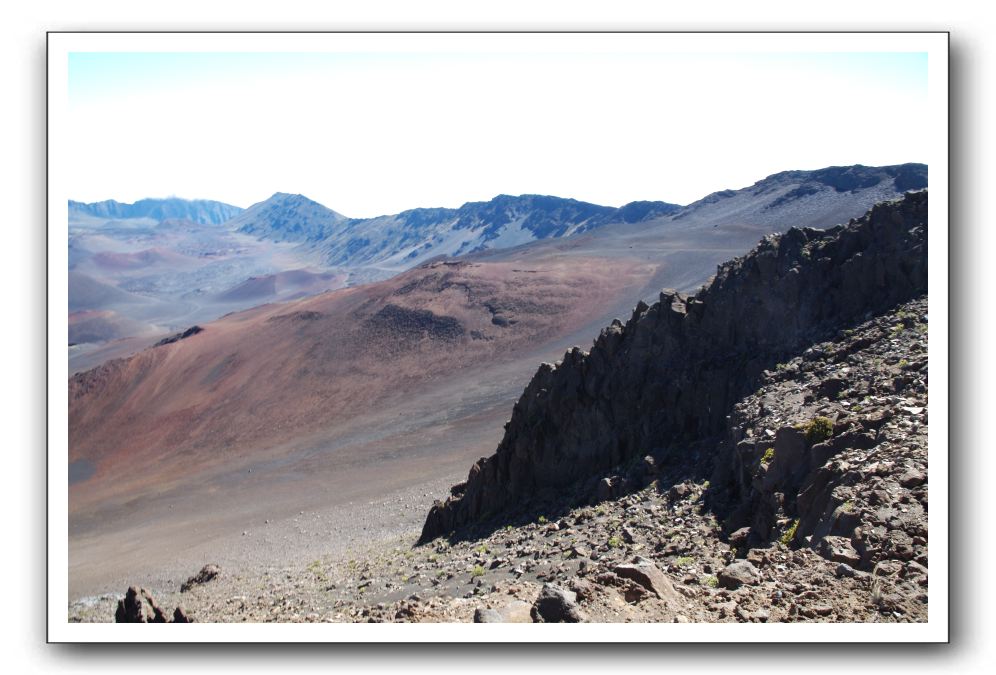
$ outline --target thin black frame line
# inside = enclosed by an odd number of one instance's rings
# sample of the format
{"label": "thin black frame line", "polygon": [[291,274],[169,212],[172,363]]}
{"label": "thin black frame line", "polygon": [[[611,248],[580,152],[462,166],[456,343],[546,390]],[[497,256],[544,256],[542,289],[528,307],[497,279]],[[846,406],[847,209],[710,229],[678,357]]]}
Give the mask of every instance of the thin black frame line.
{"label": "thin black frame line", "polygon": [[[50,201],[50,149],[49,145],[50,117],[49,84],[51,35],[58,34],[520,34],[709,34],[946,34],[947,74],[947,105],[946,156],[948,168],[946,215],[950,229],[951,211],[950,189],[951,181],[951,93],[950,30],[866,30],[850,31],[846,30],[700,31],[604,30],[404,30],[254,31],[208,30],[186,31],[119,30],[93,31],[48,30],[46,34],[45,112],[45,155],[46,159],[45,214],[46,225],[45,288],[46,294],[45,309],[46,360],[45,371],[45,438],[46,462],[45,503],[46,597],[45,626],[46,644],[93,644],[88,642],[52,641],[49,634],[50,552],[49,512],[50,500],[48,477],[50,471],[49,430],[50,401],[49,382],[50,354],[48,348],[50,329],[48,318],[50,298],[49,291]],[[872,643],[843,641],[821,642],[750,641],[670,642],[650,643],[658,645],[679,644],[747,644],[774,645],[793,644],[819,646],[824,645],[919,645],[950,644],[951,604],[951,553],[950,538],[951,472],[947,472],[948,499],[947,525],[948,529],[947,564],[948,619],[945,626],[946,640],[919,642],[886,641]],[[501,644],[529,644],[515,641],[496,641],[457,643],[441,641],[425,642],[399,641],[376,644],[463,644],[483,646]],[[302,644],[361,645],[365,642],[256,641],[263,645]],[[126,644],[149,645],[176,644],[203,644],[195,641],[146,642],[102,641],[96,644]],[[950,320],[951,278],[951,248],[949,244],[947,252],[948,272],[946,282]],[[946,356],[948,392],[951,384],[951,355],[949,346]],[[586,644],[610,646],[638,643],[614,642],[590,642]],[[946,438],[950,465],[951,426],[949,422]],[[208,644],[229,645],[246,645],[239,641],[219,641]],[[566,642],[546,642],[551,645],[572,645],[578,643]],[[946,336],[950,346],[951,324],[949,319]],[[950,414],[950,396],[947,409]]]}

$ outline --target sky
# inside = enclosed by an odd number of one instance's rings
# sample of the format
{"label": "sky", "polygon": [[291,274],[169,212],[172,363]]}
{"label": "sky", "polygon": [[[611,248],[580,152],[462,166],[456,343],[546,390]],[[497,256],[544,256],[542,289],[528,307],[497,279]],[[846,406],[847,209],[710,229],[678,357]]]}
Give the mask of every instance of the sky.
{"label": "sky", "polygon": [[918,53],[655,53],[631,52],[301,52],[74,52],[69,55],[68,176],[72,200],[132,202],[145,197],[205,198],[246,207],[278,192],[301,193],[349,217],[369,217],[417,207],[455,206],[504,194],[551,194],[615,207],[639,199],[687,204],[717,190],[742,188],[778,171],[853,164],[882,165],[926,160],[921,131],[927,126],[927,54]]}

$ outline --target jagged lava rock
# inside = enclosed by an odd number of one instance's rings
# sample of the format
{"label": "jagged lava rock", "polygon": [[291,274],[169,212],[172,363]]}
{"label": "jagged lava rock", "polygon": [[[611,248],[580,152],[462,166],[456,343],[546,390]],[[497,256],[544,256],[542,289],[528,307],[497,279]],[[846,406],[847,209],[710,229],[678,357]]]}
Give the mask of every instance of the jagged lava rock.
{"label": "jagged lava rock", "polygon": [[155,601],[151,593],[144,588],[132,586],[127,589],[125,597],[119,601],[115,616],[115,623],[167,623],[165,614]]}
{"label": "jagged lava rock", "polygon": [[783,235],[766,237],[751,253],[720,266],[713,281],[692,297],[666,290],[652,307],[640,302],[626,325],[617,320],[601,332],[589,354],[575,347],[557,364],[542,364],[516,404],[497,453],[472,465],[464,492],[432,506],[420,538],[421,543],[502,513],[546,489],[561,489],[605,472],[625,460],[645,455],[646,450],[722,434],[733,404],[757,387],[764,371],[837,331],[927,292],[927,191],[906,194],[903,199],[876,205],[862,218],[826,230],[792,229]]}

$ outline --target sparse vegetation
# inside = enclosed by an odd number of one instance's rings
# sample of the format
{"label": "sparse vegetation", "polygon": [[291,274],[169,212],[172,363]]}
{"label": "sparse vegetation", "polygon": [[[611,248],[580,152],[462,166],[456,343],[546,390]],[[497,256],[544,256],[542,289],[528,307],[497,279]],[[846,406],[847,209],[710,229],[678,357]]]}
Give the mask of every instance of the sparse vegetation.
{"label": "sparse vegetation", "polygon": [[792,542],[794,540],[799,523],[799,519],[796,519],[785,532],[781,535],[780,542],[784,545],[789,546]]}
{"label": "sparse vegetation", "polygon": [[475,565],[470,573],[473,578],[481,577],[485,574],[485,570],[483,566],[479,565]]}
{"label": "sparse vegetation", "polygon": [[614,535],[609,538],[607,543],[609,547],[614,548],[618,548],[622,546],[622,540],[617,536]]}
{"label": "sparse vegetation", "polygon": [[833,434],[833,421],[826,417],[818,416],[805,425],[803,428],[807,441],[812,444],[820,443],[830,438]]}
{"label": "sparse vegetation", "polygon": [[774,447],[768,447],[762,456],[761,460],[762,464],[766,465],[770,464],[773,460],[774,456]]}
{"label": "sparse vegetation", "polygon": [[703,576],[700,580],[700,584],[707,587],[712,588],[717,588],[719,584],[718,578],[713,575]]}
{"label": "sparse vegetation", "polygon": [[544,515],[540,515],[538,518],[537,522],[540,524],[545,524],[549,521],[548,520]]}
{"label": "sparse vegetation", "polygon": [[694,563],[694,559],[689,556],[682,556],[675,559],[675,564],[682,567],[691,565]]}

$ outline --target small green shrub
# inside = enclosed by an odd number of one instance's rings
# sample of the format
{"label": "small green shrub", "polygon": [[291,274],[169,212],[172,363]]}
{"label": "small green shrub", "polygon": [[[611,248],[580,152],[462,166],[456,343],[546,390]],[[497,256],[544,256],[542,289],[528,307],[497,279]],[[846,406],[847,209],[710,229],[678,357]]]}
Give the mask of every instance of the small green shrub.
{"label": "small green shrub", "polygon": [[761,459],[761,462],[766,465],[772,463],[774,456],[774,447],[768,447],[765,451]]}
{"label": "small green shrub", "polygon": [[701,578],[700,583],[705,586],[712,588],[717,588],[719,584],[718,578],[713,575],[709,575]]}
{"label": "small green shrub", "polygon": [[548,522],[548,520],[545,516],[541,515],[540,515],[538,519],[538,523],[540,524],[544,524]]}
{"label": "small green shrub", "polygon": [[479,565],[475,565],[471,572],[471,576],[474,578],[480,577],[485,574],[485,570],[483,566]]}
{"label": "small green shrub", "polygon": [[675,560],[675,564],[679,566],[688,566],[694,563],[694,559],[689,556],[681,556]]}
{"label": "small green shrub", "polygon": [[488,553],[488,549],[486,545],[482,544],[480,545],[474,549],[476,553],[483,555]]}
{"label": "small green shrub", "polygon": [[622,541],[618,536],[612,535],[609,539],[607,543],[612,548],[618,548],[622,546]]}
{"label": "small green shrub", "polygon": [[805,425],[804,431],[807,441],[812,444],[820,443],[830,438],[833,433],[833,421],[826,417],[818,416]]}
{"label": "small green shrub", "polygon": [[783,534],[780,539],[781,543],[786,546],[790,545],[794,538],[799,524],[799,519],[796,519],[791,525]]}

